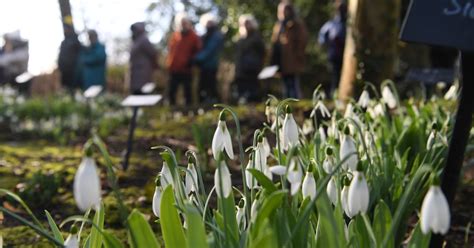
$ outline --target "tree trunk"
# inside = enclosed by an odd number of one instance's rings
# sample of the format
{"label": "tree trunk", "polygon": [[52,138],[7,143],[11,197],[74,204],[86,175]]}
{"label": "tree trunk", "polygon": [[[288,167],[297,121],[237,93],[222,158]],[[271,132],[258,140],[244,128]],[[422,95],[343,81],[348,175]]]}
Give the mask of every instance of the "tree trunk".
{"label": "tree trunk", "polygon": [[347,30],[346,43],[339,90],[339,99],[346,101],[354,95],[354,90],[359,83],[361,84],[366,81],[376,84],[380,84],[385,79],[393,79],[395,64],[397,57],[397,49],[401,0],[349,0],[348,9],[349,16]]}
{"label": "tree trunk", "polygon": [[61,14],[62,22],[63,24],[67,24],[71,26],[74,30],[74,25],[73,25],[71,9],[70,2],[69,0],[59,0],[59,5]]}

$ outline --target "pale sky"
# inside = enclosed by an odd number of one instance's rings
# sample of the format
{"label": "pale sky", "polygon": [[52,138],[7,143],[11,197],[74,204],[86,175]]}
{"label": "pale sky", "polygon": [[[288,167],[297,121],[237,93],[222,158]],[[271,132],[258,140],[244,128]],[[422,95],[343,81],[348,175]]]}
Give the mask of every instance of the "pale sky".
{"label": "pale sky", "polygon": [[[19,30],[23,38],[29,40],[29,50],[30,54],[29,71],[34,74],[50,71],[56,67],[56,61],[60,43],[63,38],[61,19],[60,14],[58,0],[5,0],[1,1],[0,12],[0,35],[17,30]],[[77,32],[83,31],[86,24],[88,29],[96,29],[99,34],[99,39],[105,43],[109,54],[111,53],[113,44],[112,40],[116,38],[128,39],[130,35],[129,26],[135,22],[140,21],[144,21],[147,17],[146,9],[153,0],[70,0],[75,28]],[[161,38],[163,32],[155,31],[150,34],[150,39],[154,42],[158,42]],[[161,17],[157,18],[163,18],[162,22],[169,23],[169,18]],[[85,41],[85,36],[81,35],[81,41]]]}

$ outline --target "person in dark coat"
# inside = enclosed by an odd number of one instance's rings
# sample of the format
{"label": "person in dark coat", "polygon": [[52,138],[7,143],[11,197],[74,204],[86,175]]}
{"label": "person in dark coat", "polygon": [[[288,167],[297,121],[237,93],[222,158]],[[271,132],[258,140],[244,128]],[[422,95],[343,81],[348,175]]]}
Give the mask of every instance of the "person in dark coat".
{"label": "person in dark coat", "polygon": [[325,23],[320,30],[318,39],[319,43],[327,47],[328,53],[328,58],[331,65],[332,81],[330,87],[326,87],[326,95],[331,96],[339,84],[343,60],[344,51],[346,34],[346,16],[347,8],[344,3],[338,1],[336,4],[336,13],[334,17],[330,20]]}
{"label": "person in dark coat", "polygon": [[305,65],[305,50],[308,39],[307,29],[303,21],[297,17],[294,7],[289,3],[281,2],[278,7],[278,21],[273,28],[272,41],[273,48],[271,61],[273,65],[278,65],[285,87],[284,89],[285,97],[297,98],[301,98],[301,92],[299,80],[299,75],[303,72]]}
{"label": "person in dark coat", "polygon": [[90,44],[89,46],[84,48],[81,57],[82,64],[83,70],[83,89],[86,89],[93,85],[99,85],[105,87],[106,81],[106,55],[105,46],[98,41],[98,36],[96,30],[89,30],[88,33]]}
{"label": "person in dark coat", "polygon": [[158,54],[157,50],[150,42],[147,36],[145,28],[145,23],[141,22],[131,25],[132,37],[133,42],[130,53],[130,90],[132,94],[142,94],[141,89],[145,84],[152,81],[152,77],[154,70],[158,68],[157,60]]}
{"label": "person in dark coat", "polygon": [[72,95],[75,90],[81,86],[81,75],[79,59],[80,54],[82,46],[78,39],[77,35],[71,25],[64,24],[64,33],[65,37],[60,46],[60,50],[58,60],[58,68],[61,74],[61,82],[62,86],[66,88]]}
{"label": "person in dark coat", "polygon": [[176,104],[176,95],[179,85],[182,84],[184,88],[185,98],[185,104],[191,104],[192,100],[191,88],[192,78],[192,60],[201,47],[201,40],[194,31],[192,23],[185,13],[179,13],[175,18],[175,31],[171,36],[168,43],[168,47],[167,66],[170,74],[169,87],[170,87],[169,94],[170,104],[172,105]]}
{"label": "person in dark coat", "polygon": [[239,94],[239,100],[255,102],[260,100],[260,93],[258,77],[259,72],[262,70],[265,53],[265,44],[258,30],[258,23],[252,15],[244,15],[239,18],[239,28],[240,38],[237,42],[236,46],[235,75],[234,83],[237,85]]}
{"label": "person in dark coat", "polygon": [[219,99],[217,92],[217,72],[219,64],[219,56],[222,49],[224,40],[223,35],[218,29],[217,19],[214,15],[207,13],[202,16],[200,21],[206,28],[206,32],[202,38],[202,50],[195,56],[194,61],[200,68],[199,91],[200,103],[216,103]]}

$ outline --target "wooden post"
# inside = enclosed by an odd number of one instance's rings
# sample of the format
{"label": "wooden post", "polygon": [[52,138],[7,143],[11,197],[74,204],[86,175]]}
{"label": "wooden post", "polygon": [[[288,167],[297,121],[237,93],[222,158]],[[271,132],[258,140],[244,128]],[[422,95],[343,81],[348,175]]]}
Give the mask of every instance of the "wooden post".
{"label": "wooden post", "polygon": [[[447,199],[452,214],[453,210],[452,208],[460,178],[460,173],[463,165],[464,155],[468,141],[471,127],[474,102],[472,99],[474,92],[474,52],[461,52],[462,70],[462,85],[455,123],[449,146],[448,153],[443,175],[441,187]],[[433,235],[430,242],[430,247],[435,248],[441,248],[445,239],[442,235]]]}
{"label": "wooden post", "polygon": [[62,22],[63,24],[67,24],[71,26],[72,26],[73,29],[74,27],[72,19],[72,14],[71,10],[70,1],[68,0],[58,0],[61,14]]}

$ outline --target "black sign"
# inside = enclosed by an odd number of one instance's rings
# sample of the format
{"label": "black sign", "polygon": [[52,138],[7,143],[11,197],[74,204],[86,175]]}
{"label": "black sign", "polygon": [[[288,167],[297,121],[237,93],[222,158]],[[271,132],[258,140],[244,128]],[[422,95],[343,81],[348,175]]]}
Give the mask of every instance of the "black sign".
{"label": "black sign", "polygon": [[474,0],[412,0],[402,28],[401,39],[405,41],[423,43],[451,47],[466,51],[474,51]]}

